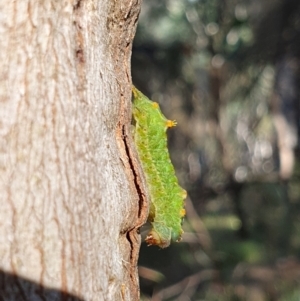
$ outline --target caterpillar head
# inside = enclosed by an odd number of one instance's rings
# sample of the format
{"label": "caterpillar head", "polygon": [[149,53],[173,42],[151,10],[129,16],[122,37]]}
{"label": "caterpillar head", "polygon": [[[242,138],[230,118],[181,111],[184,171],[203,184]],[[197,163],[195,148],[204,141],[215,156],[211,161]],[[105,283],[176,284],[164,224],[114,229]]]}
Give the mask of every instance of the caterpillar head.
{"label": "caterpillar head", "polygon": [[153,228],[152,229],[147,236],[145,240],[149,247],[151,245],[156,245],[162,248],[165,248],[169,246],[171,241],[171,235],[172,237],[171,229],[165,225],[157,222],[153,222],[152,224]]}
{"label": "caterpillar head", "polygon": [[162,248],[165,248],[169,246],[171,241],[170,239],[163,239],[155,229],[152,229],[147,236],[145,240],[148,246],[152,245],[156,245]]}

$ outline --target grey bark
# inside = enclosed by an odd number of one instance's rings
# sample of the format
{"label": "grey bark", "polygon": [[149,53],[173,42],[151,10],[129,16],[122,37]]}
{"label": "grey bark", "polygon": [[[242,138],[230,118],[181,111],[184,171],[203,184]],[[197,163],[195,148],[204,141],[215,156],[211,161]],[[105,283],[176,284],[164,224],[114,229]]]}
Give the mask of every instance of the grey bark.
{"label": "grey bark", "polygon": [[140,6],[139,1],[87,1],[22,0],[3,2],[0,6],[1,49],[0,54],[0,195],[0,300],[139,300],[136,266],[139,243],[138,228],[143,223],[147,213],[139,167],[131,147],[129,133],[131,88],[130,63],[131,47]]}

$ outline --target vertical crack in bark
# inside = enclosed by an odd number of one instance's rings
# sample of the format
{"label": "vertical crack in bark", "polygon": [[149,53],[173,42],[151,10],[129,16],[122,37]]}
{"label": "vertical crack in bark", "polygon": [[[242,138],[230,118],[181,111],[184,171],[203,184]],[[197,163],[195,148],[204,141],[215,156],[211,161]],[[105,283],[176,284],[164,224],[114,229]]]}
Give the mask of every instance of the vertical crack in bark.
{"label": "vertical crack in bark", "polygon": [[130,277],[132,284],[132,286],[138,289],[139,287],[138,279],[137,274],[137,265],[141,241],[139,233],[139,229],[146,221],[148,216],[149,206],[149,199],[148,194],[146,190],[145,182],[141,168],[137,159],[137,153],[131,148],[132,142],[126,132],[126,128],[123,124],[122,129],[122,139],[127,157],[128,162],[130,169],[132,173],[134,185],[136,189],[137,193],[139,197],[139,203],[138,214],[136,223],[133,228],[128,231],[126,237],[130,244],[131,249],[130,252]]}
{"label": "vertical crack in bark", "polygon": [[[138,217],[139,221],[143,214],[142,213],[144,207],[145,209],[145,200],[146,196],[143,192],[144,189],[141,186],[141,180],[139,180],[138,172],[136,170],[136,164],[134,164],[134,161],[132,155],[130,151],[128,137],[126,133],[125,126],[122,126],[122,133],[123,141],[128,160],[133,176],[136,189],[139,196],[139,204]],[[140,221],[141,222],[140,227],[144,222],[144,221]]]}

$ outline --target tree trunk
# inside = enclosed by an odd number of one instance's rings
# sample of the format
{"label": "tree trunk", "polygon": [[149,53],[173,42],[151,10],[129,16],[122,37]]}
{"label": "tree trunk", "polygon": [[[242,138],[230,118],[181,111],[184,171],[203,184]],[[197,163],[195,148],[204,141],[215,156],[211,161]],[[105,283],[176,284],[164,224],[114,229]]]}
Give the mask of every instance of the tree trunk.
{"label": "tree trunk", "polygon": [[80,0],[76,1],[34,0],[4,1],[0,8],[1,49],[0,56],[0,203],[0,300],[139,300],[136,265],[140,242],[137,230],[145,221],[148,206],[144,193],[144,182],[130,142],[131,96],[130,56],[141,0],[107,1]]}

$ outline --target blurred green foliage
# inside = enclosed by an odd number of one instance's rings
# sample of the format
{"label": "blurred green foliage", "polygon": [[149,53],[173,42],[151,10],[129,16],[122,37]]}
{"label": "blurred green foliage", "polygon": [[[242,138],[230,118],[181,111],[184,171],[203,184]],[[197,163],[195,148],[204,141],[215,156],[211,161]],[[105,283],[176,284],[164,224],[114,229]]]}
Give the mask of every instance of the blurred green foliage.
{"label": "blurred green foliage", "polygon": [[[133,49],[132,64],[132,74],[135,85],[153,100],[158,101],[167,117],[178,121],[178,127],[169,131],[171,157],[181,184],[190,193],[186,203],[187,215],[183,226],[185,231],[183,241],[163,250],[142,245],[139,264],[142,300],[189,300],[224,301],[299,300],[300,262],[300,168],[298,139],[299,131],[300,4],[299,0],[163,0],[144,0]],[[145,226],[142,230],[143,237],[147,231]]]}

